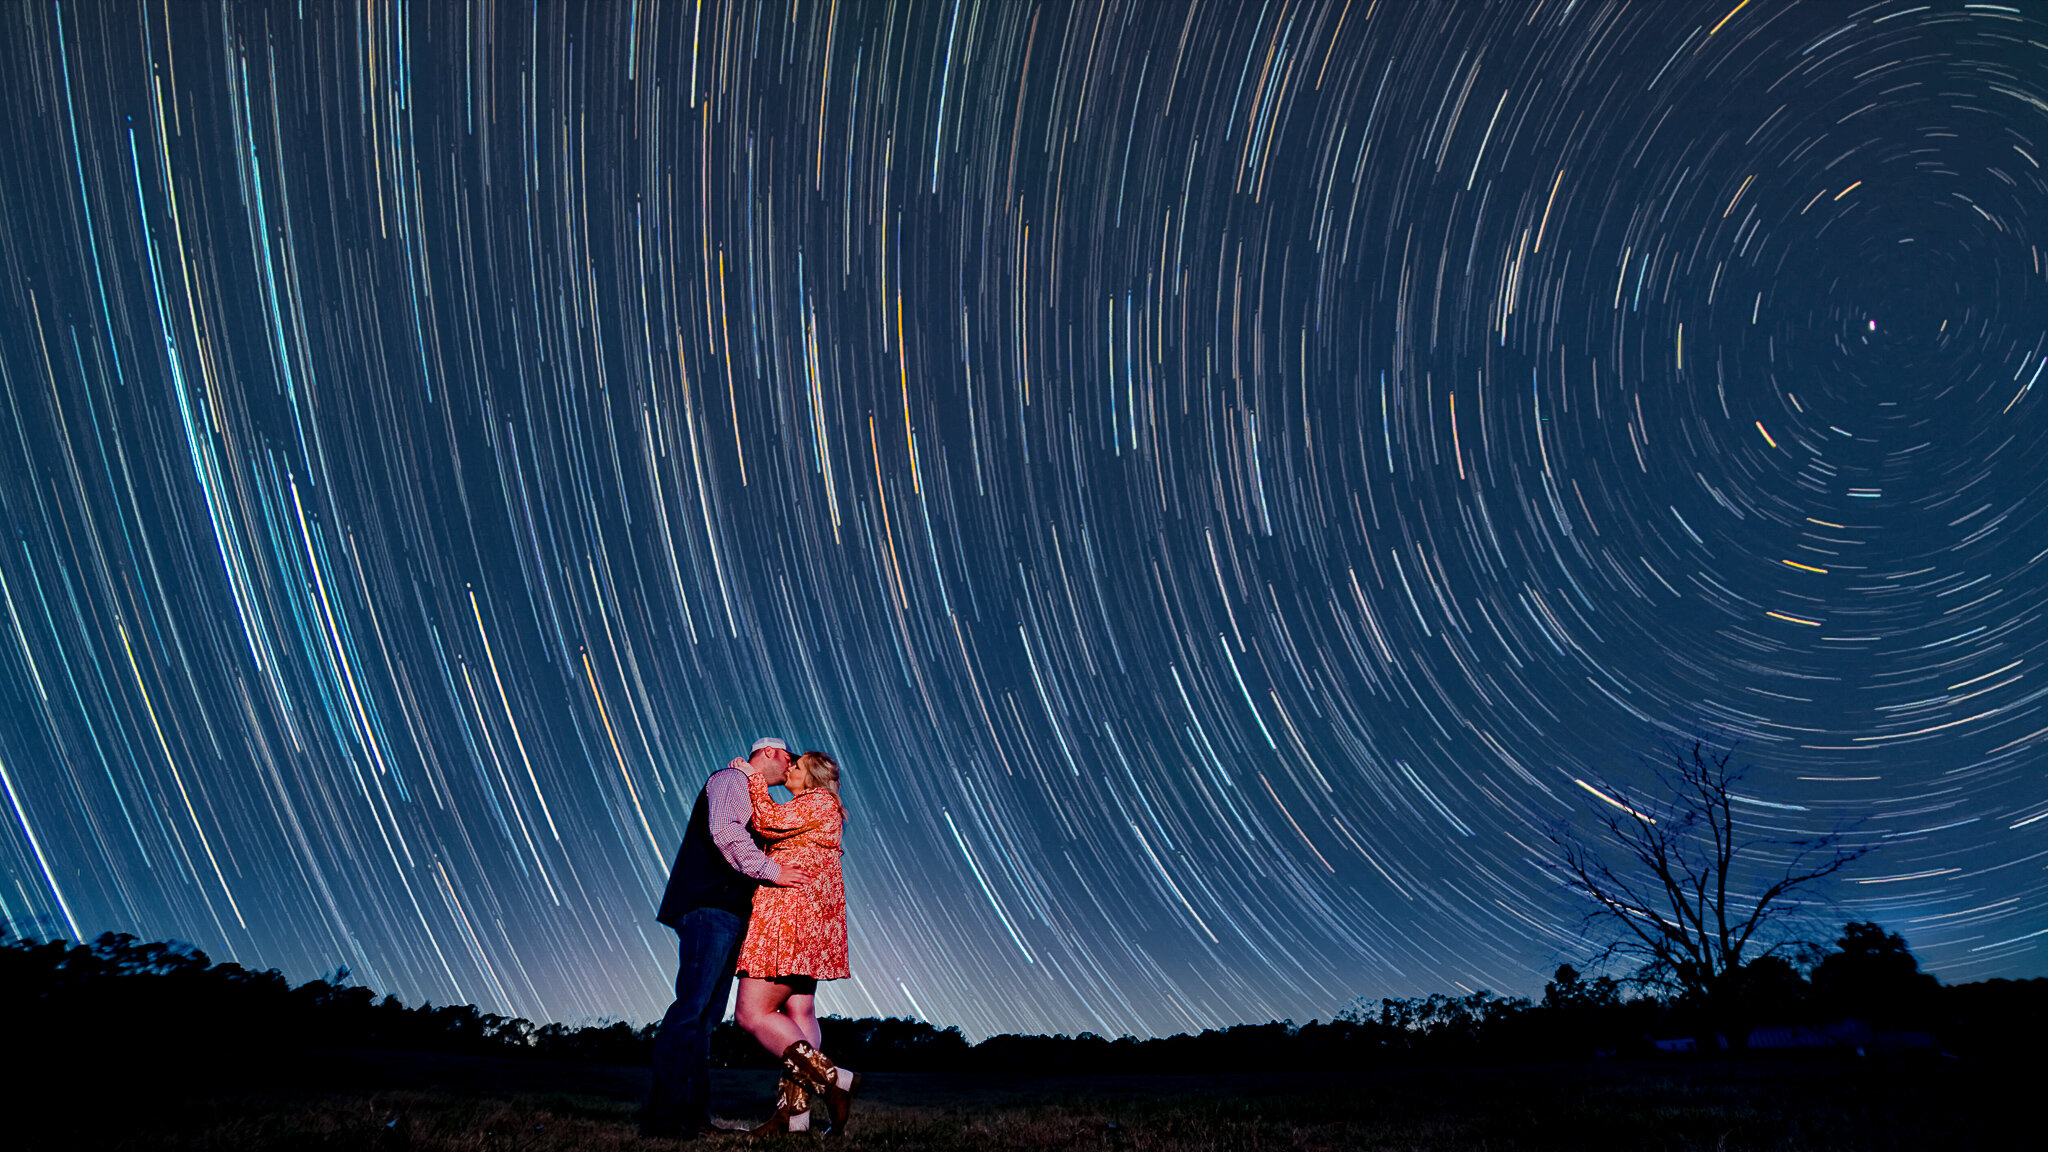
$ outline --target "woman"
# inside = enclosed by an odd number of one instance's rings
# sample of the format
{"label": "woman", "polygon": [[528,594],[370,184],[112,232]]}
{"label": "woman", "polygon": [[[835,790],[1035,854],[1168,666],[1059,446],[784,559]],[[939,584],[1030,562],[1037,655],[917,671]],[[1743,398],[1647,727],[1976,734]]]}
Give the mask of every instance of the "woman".
{"label": "woman", "polygon": [[749,775],[753,831],[773,861],[798,863],[810,876],[800,887],[757,887],[748,931],[737,962],[738,986],[735,1020],[771,1053],[780,1057],[785,1069],[774,1115],[754,1132],[806,1131],[815,1094],[824,1096],[835,1130],[844,1126],[859,1074],[837,1067],[818,1050],[822,1038],[814,1007],[817,980],[848,978],[845,888],[840,862],[844,808],[839,797],[839,765],[826,753],[808,750],[789,768],[785,783],[794,796],[788,803],[776,803],[759,776]]}

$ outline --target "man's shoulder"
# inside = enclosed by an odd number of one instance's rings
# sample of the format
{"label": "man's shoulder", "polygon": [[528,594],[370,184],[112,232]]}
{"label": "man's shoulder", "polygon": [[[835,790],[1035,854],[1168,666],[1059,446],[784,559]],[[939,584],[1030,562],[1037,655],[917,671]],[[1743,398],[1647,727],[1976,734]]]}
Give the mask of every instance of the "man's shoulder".
{"label": "man's shoulder", "polygon": [[736,765],[729,764],[716,770],[708,775],[704,787],[707,792],[723,792],[735,790],[744,793],[747,789],[748,772]]}

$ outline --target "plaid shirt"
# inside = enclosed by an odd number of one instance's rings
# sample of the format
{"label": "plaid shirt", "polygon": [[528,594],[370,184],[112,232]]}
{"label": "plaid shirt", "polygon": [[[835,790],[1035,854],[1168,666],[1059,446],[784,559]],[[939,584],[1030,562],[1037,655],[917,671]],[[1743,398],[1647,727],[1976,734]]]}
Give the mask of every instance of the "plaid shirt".
{"label": "plaid shirt", "polygon": [[726,768],[712,774],[705,785],[708,808],[710,836],[724,858],[738,872],[757,881],[772,882],[780,878],[781,868],[762,851],[747,828],[752,809],[747,776],[740,766],[746,762],[736,759]]}

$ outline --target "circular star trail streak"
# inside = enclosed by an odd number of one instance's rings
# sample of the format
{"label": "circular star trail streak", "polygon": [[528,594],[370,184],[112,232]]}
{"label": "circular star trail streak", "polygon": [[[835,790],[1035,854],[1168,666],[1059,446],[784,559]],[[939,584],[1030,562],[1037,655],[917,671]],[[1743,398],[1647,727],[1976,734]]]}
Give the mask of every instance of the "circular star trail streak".
{"label": "circular star trail streak", "polygon": [[0,59],[0,445],[0,916],[26,935],[174,937],[302,980],[342,964],[377,989],[560,1021],[658,1016],[674,956],[651,911],[699,780],[763,731],[834,751],[847,767],[855,977],[825,997],[842,1014],[912,1014],[966,1029],[1158,1034],[1238,1021],[1326,1016],[1353,997],[1484,987],[1519,993],[1588,948],[1544,868],[1547,828],[1588,821],[1671,743],[1705,735],[1756,764],[1737,809],[1759,837],[1846,826],[1877,850],[1843,878],[1828,916],[1881,919],[1947,980],[2039,974],[2048,934],[2048,671],[2043,172],[2048,156],[2048,18],[2019,4],[1619,0],[1035,3],[129,4],[50,0],[10,10]]}

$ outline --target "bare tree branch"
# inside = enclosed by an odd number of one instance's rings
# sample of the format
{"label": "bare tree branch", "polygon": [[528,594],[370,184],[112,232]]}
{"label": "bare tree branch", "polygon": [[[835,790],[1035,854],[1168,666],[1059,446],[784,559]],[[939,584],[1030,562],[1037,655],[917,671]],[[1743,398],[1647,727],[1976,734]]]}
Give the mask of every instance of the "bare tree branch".
{"label": "bare tree branch", "polygon": [[1550,865],[1566,890],[1590,902],[1585,928],[1609,939],[1595,963],[1626,959],[1637,962],[1636,982],[1708,1001],[1740,975],[1745,965],[1797,942],[1787,938],[1797,899],[1861,857],[1867,848],[1847,844],[1845,830],[1791,838],[1743,837],[1733,806],[1747,767],[1735,765],[1733,750],[1713,751],[1698,741],[1652,772],[1657,793],[1646,800],[1636,793],[1609,788],[1605,794],[1619,811],[1601,813],[1594,821],[1600,834],[1589,840],[1570,827],[1559,827],[1548,836],[1559,855]]}

